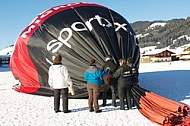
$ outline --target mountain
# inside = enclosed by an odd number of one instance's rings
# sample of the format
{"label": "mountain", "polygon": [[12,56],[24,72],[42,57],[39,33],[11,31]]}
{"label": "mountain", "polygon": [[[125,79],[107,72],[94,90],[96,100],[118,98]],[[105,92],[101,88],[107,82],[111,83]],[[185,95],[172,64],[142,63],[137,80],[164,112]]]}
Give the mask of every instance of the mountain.
{"label": "mountain", "polygon": [[[172,49],[179,47],[186,44],[190,43],[190,17],[185,18],[187,19],[180,18],[182,19],[173,19],[166,21],[161,20],[153,21],[138,21],[130,24],[133,29],[134,30],[139,41],[139,44],[141,48],[152,46],[156,46],[157,49],[168,47]],[[0,55],[11,55],[14,47],[14,45],[10,45],[4,49],[0,50]]]}
{"label": "mountain", "polygon": [[14,47],[14,45],[9,45],[11,46],[8,46],[5,48],[1,50],[0,51],[0,55],[12,55]]}
{"label": "mountain", "polygon": [[180,18],[182,19],[174,19],[167,21],[157,20],[159,21],[139,21],[132,23],[131,24],[131,25],[135,32],[138,38],[139,42],[139,44],[141,48],[149,46],[157,46],[157,48],[164,48],[169,46],[170,48],[174,48],[190,43],[190,17],[185,18],[187,19]]}

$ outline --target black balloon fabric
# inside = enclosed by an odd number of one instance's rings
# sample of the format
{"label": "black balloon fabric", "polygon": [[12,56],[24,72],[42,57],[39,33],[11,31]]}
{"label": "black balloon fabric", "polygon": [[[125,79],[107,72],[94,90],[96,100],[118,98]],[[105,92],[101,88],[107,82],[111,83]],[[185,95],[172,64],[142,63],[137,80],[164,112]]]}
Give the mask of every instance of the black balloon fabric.
{"label": "black balloon fabric", "polygon": [[103,65],[105,56],[110,54],[118,65],[118,59],[132,57],[136,66],[140,65],[139,64],[140,52],[138,43],[135,34],[128,21],[118,13],[104,6],[96,4],[79,2],[80,3],[74,3],[53,7],[45,11],[36,17],[31,24],[28,25],[19,36],[15,44],[15,49],[11,58],[10,65],[14,77],[18,79],[22,86],[18,89],[14,89],[20,92],[40,95],[51,96],[53,93],[48,84],[48,70],[52,62],[55,55],[59,54],[63,56],[63,64],[67,66],[74,84],[74,87],[76,91],[76,95],[69,97],[78,98],[82,98],[87,97],[86,84],[83,75],[89,64],[89,60],[92,58],[96,59],[96,64],[99,68]]}

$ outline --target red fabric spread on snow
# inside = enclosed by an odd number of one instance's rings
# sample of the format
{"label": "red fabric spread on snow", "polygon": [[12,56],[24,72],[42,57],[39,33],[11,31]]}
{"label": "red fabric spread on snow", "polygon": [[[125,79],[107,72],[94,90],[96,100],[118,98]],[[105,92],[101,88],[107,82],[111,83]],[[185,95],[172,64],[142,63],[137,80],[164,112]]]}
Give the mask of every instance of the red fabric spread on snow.
{"label": "red fabric spread on snow", "polygon": [[144,96],[140,98],[140,107],[139,111],[146,117],[153,122],[157,123],[161,125],[163,125],[164,118],[171,114],[178,116],[176,115],[178,115],[178,111],[177,111],[179,106],[184,106],[183,104],[176,102],[167,98],[163,97],[151,92],[146,92]]}

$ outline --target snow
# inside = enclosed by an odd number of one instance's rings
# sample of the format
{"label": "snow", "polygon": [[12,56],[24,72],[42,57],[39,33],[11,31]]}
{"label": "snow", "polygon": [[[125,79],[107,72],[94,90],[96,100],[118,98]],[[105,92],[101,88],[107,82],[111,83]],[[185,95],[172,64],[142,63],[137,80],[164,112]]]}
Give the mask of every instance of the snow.
{"label": "snow", "polygon": [[[173,44],[178,40],[185,38],[187,41],[190,40],[190,37],[187,35],[183,35],[177,38],[178,39],[173,40]],[[189,44],[188,43],[188,45],[189,45]]]}
{"label": "snow", "polygon": [[0,50],[0,55],[12,55],[12,53],[14,49],[14,45],[9,45],[11,46],[7,46],[6,48]]}
{"label": "snow", "polygon": [[147,34],[140,34],[136,35],[137,38],[141,38],[145,37],[149,35],[149,33],[145,33]]}
{"label": "snow", "polygon": [[157,22],[152,24],[147,28],[149,29],[153,29],[155,27],[160,26],[164,27],[166,24],[167,23],[161,22]]}
{"label": "snow", "polygon": [[[88,112],[88,106],[87,99],[69,99],[69,109],[73,112],[69,113],[55,113],[53,109],[53,97],[48,97],[26,94],[17,92],[12,89],[12,86],[17,83],[8,67],[0,67],[0,109],[1,107],[0,116],[0,126],[41,126],[43,125],[50,126],[96,126],[156,126],[158,125],[152,122],[145,117],[135,108],[131,110],[119,110],[119,102],[117,98],[117,107],[111,107],[111,100],[108,100],[108,106],[102,107],[102,99],[99,100],[100,108],[104,111],[101,113]],[[140,82],[140,86],[148,90],[156,93],[163,96],[171,99],[185,104],[190,105],[190,77],[189,79],[190,71],[190,61],[174,61],[176,62],[154,63],[144,63],[140,64],[139,72],[140,72],[139,78]]]}

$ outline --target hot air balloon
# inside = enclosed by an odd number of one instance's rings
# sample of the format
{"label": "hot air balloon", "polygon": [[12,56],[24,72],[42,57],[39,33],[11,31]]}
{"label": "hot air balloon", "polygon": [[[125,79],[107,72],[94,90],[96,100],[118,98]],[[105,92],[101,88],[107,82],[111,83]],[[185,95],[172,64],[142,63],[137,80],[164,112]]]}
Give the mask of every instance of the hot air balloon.
{"label": "hot air balloon", "polygon": [[[86,82],[83,77],[84,72],[88,68],[90,58],[96,58],[96,65],[100,68],[104,62],[104,56],[112,54],[114,61],[118,64],[118,59],[132,57],[134,60],[134,65],[138,67],[139,66],[140,52],[138,41],[132,28],[126,19],[116,12],[104,6],[91,3],[77,2],[79,3],[72,3],[53,7],[45,11],[36,17],[22,32],[19,36],[15,44],[15,48],[10,60],[10,67],[14,77],[18,80],[21,85],[13,89],[17,90],[15,91],[31,94],[47,96],[52,96],[53,92],[48,85],[48,70],[51,65],[55,55],[60,54],[63,58],[63,63],[68,69],[74,84],[76,95],[69,97],[72,98],[87,98]],[[177,115],[177,108],[184,105],[165,98],[139,87],[134,86],[132,89],[133,98],[140,112],[150,120],[159,124],[164,124],[164,117],[169,114]],[[165,123],[169,125],[170,121]],[[186,118],[188,122],[190,120]],[[170,105],[169,107],[165,105]]]}
{"label": "hot air balloon", "polygon": [[104,62],[104,57],[109,54],[113,55],[113,58],[117,64],[120,58],[124,58],[133,57],[136,66],[139,66],[139,46],[134,31],[126,19],[116,12],[104,6],[96,4],[79,2],[80,3],[72,3],[53,7],[45,11],[36,17],[22,32],[19,36],[16,42],[14,51],[10,61],[10,68],[15,78],[20,82],[21,86],[14,89],[20,92],[39,95],[49,96],[54,95],[48,84],[48,70],[56,54],[60,54],[63,58],[63,64],[67,66],[74,84],[76,95],[69,97],[78,98],[82,98],[87,97],[86,83],[83,77],[84,71],[88,68],[90,59],[94,57],[97,61],[97,66],[101,67]]}

